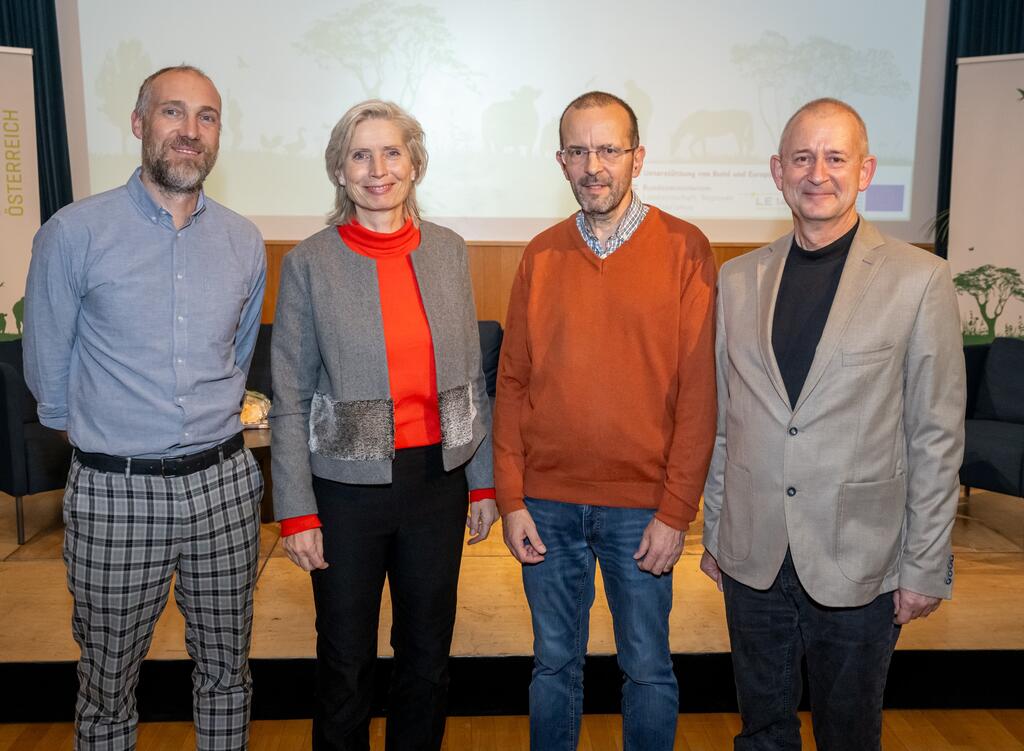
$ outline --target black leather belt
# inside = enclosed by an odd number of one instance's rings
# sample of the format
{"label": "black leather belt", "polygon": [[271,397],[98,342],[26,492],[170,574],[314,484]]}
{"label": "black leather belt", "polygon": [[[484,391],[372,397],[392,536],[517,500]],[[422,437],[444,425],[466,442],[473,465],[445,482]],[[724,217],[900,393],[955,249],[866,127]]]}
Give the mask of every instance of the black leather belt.
{"label": "black leather belt", "polygon": [[244,447],[243,436],[241,432],[216,446],[191,454],[169,458],[151,459],[115,456],[97,453],[86,453],[75,449],[75,456],[83,466],[100,471],[107,472],[129,474],[154,475],[166,477],[174,477],[187,475],[204,470],[219,463],[232,456]]}

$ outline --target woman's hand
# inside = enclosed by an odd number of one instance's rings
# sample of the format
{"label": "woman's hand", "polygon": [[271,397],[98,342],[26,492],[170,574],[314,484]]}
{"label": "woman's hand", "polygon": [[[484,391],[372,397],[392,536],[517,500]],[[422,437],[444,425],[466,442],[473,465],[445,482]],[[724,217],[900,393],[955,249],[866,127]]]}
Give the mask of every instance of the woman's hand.
{"label": "woman's hand", "polygon": [[470,510],[466,524],[472,535],[468,541],[469,546],[486,540],[492,526],[498,518],[496,503],[494,499],[485,499],[470,503]]}
{"label": "woman's hand", "polygon": [[303,570],[308,572],[317,569],[324,569],[328,566],[323,557],[323,540],[320,528],[313,528],[282,538],[283,547],[289,559]]}

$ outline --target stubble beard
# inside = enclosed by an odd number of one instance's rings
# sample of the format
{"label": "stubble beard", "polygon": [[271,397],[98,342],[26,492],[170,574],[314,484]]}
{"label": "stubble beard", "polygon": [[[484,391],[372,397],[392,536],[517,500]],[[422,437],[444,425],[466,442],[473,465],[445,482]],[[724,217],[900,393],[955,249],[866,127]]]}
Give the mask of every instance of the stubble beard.
{"label": "stubble beard", "polygon": [[[596,180],[584,180],[577,183],[572,183],[574,195],[585,216],[599,218],[607,216],[616,210],[628,191],[628,185],[623,188],[614,182],[608,183]],[[602,198],[587,197],[584,193],[586,187],[595,184],[601,184],[608,185],[609,191],[607,195]]]}

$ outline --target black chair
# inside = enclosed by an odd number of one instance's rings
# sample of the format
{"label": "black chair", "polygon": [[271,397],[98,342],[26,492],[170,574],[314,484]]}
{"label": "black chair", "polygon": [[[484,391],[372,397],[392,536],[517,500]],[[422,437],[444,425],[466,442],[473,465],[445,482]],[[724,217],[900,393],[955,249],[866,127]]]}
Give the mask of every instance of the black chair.
{"label": "black chair", "polygon": [[65,486],[71,459],[71,447],[59,433],[44,426],[39,422],[36,412],[36,401],[28,389],[24,379],[21,340],[0,342],[0,490],[15,497],[18,545],[25,543],[23,496],[59,489]]}
{"label": "black chair", "polygon": [[247,389],[256,391],[273,400],[271,369],[271,345],[273,324],[261,324],[255,346],[246,384]]}
{"label": "black chair", "polygon": [[478,326],[481,350],[481,361],[486,383],[486,390],[488,395],[493,398],[496,392],[496,382],[500,350],[503,339],[503,329],[497,321],[490,320],[478,321]]}
{"label": "black chair", "polygon": [[965,346],[964,351],[967,370],[967,417],[965,427],[965,456],[960,472],[960,481],[969,491],[972,487],[1024,498],[1024,340],[1009,338],[997,338],[990,344]]}

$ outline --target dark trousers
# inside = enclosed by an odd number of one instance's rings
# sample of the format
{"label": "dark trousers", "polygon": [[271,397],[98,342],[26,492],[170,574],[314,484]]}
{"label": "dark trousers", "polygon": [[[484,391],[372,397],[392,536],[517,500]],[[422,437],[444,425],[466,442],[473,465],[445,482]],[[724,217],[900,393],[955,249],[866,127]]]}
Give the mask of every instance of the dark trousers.
{"label": "dark trousers", "polygon": [[733,743],[736,751],[801,749],[800,724],[797,712],[802,690],[801,658],[806,656],[814,736],[820,751],[875,751],[881,748],[882,700],[890,659],[901,628],[893,623],[894,608],[892,593],[884,593],[865,606],[845,608],[824,607],[811,599],[800,583],[789,551],[775,582],[768,590],[755,590],[724,575],[725,602],[739,706],[744,727]]}
{"label": "dark trousers", "polygon": [[392,603],[391,644],[395,653],[388,704],[386,750],[440,749],[444,733],[448,679],[448,660],[455,618],[457,587],[467,508],[467,485],[463,469],[444,472],[440,446],[398,450],[394,465],[391,485],[350,485],[314,477],[313,486],[323,527],[324,556],[329,568],[312,572],[317,634],[317,672],[313,730],[313,749],[368,750],[368,731],[374,667],[377,657],[379,612],[384,579],[388,579]]}

